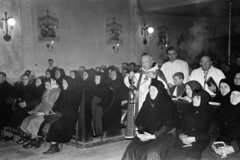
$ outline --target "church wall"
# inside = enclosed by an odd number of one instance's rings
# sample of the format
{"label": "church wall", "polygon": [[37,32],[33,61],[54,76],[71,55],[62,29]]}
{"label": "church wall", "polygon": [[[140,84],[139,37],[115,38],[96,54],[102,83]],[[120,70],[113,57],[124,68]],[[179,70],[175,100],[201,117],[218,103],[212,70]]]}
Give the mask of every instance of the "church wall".
{"label": "church wall", "polygon": [[[11,32],[12,39],[8,43],[0,37],[0,70],[6,72],[11,81],[16,81],[23,73],[27,69],[33,70],[37,76],[43,75],[48,66],[47,60],[51,58],[55,60],[58,67],[64,68],[68,75],[70,70],[77,69],[81,65],[87,68],[94,68],[103,64],[108,65],[114,65],[120,67],[122,62],[135,62],[140,65],[141,61],[140,55],[144,52],[152,53],[154,59],[161,64],[165,56],[165,46],[158,45],[157,28],[163,25],[169,28],[169,45],[178,46],[178,41],[181,35],[189,37],[203,28],[197,27],[197,23],[201,22],[202,18],[185,17],[169,15],[163,15],[155,13],[144,13],[140,11],[136,0],[67,0],[14,0],[8,1],[4,0],[0,0],[0,17],[4,18],[4,11],[7,11],[9,16],[15,17],[16,24]],[[48,9],[50,16],[59,19],[59,42],[54,42],[53,51],[48,52],[46,45],[52,41],[39,41],[38,36],[38,18],[45,16]],[[123,26],[121,35],[122,43],[119,48],[118,53],[114,53],[112,48],[113,44],[107,44],[107,36],[106,25],[112,21],[114,16],[116,21]],[[228,22],[227,18],[220,18],[213,20],[210,26],[213,28],[207,35],[213,37],[214,26],[217,26],[214,36],[219,37],[226,35],[228,32]],[[148,36],[148,43],[144,46],[141,33],[141,29],[145,21],[147,26],[153,26],[156,31]],[[203,42],[200,46],[196,45],[205,40],[199,38],[191,43],[194,49],[193,53],[197,55],[200,47],[205,47]],[[233,20],[238,25],[240,24],[239,16]],[[239,33],[239,26],[235,30]],[[0,36],[4,36],[1,30]]]}

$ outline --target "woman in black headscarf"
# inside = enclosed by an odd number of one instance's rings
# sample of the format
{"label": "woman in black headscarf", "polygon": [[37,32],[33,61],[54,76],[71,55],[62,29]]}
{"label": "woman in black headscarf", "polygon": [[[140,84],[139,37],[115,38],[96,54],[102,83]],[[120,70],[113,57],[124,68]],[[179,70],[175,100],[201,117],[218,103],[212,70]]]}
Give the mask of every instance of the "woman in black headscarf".
{"label": "woman in black headscarf", "polygon": [[203,88],[202,87],[201,84],[197,81],[190,81],[186,83],[186,91],[184,95],[183,93],[183,98],[187,101],[191,103],[192,101],[192,95],[195,90],[199,90]]}
{"label": "woman in black headscarf", "polygon": [[93,72],[89,70],[85,70],[84,72],[83,70],[83,83],[81,83],[77,88],[79,89],[77,90],[82,92],[85,88],[90,88],[91,90],[94,85],[94,77]]}
{"label": "woman in black headscarf", "polygon": [[[27,112],[33,109],[39,102],[40,98],[38,100],[37,97],[35,94],[35,86],[30,83],[29,75],[25,74],[22,77],[22,87],[15,87],[15,94],[14,98],[15,100],[15,104],[11,111],[10,112],[5,114],[5,127],[9,128],[10,127],[11,127],[11,131],[14,131],[14,134],[18,128],[18,127],[26,116],[28,116],[28,114]],[[2,141],[7,141],[10,139],[7,135]],[[8,131],[6,131],[5,134],[6,136],[7,134],[9,135]],[[3,123],[3,120],[0,121]]]}
{"label": "woman in black headscarf", "polygon": [[62,89],[62,79],[66,76],[65,71],[61,68],[57,68],[59,69],[56,69],[55,73],[55,77],[56,81],[59,86],[60,89]]}
{"label": "woman in black headscarf", "polygon": [[36,85],[35,94],[37,98],[39,101],[40,102],[42,96],[45,90],[46,90],[45,85],[44,83],[46,78],[43,76],[41,76],[37,78],[36,81]]}
{"label": "woman in black headscarf", "polygon": [[83,80],[80,75],[78,71],[77,70],[73,70],[71,71],[70,72],[70,77],[72,77],[73,81],[73,85],[76,87],[80,85],[83,81]]}
{"label": "woman in black headscarf", "polygon": [[[103,131],[102,127],[106,126],[108,124],[102,124],[102,119],[103,113],[109,105],[110,101],[112,97],[110,88],[106,85],[106,78],[103,73],[99,72],[98,71],[95,75],[95,86],[93,90],[92,108],[93,122],[95,127],[96,135],[100,135],[102,132]],[[103,123],[108,123],[104,121],[103,121]]]}
{"label": "woman in black headscarf", "polygon": [[[240,125],[239,127],[240,121],[240,87],[236,86],[233,86],[231,94],[229,100],[226,100],[226,102],[221,104],[217,110],[211,128],[211,133],[213,133],[214,141],[210,143],[208,147],[203,151],[202,155],[201,160],[219,160],[223,158],[227,159],[228,160],[239,160],[240,158]],[[216,142],[220,142],[220,147],[215,144]]]}
{"label": "woman in black headscarf", "polygon": [[[35,84],[36,86],[34,90],[34,93],[32,92],[25,91],[26,94],[33,97],[33,100],[31,101],[26,100],[28,98],[23,98],[23,100],[26,99],[25,100],[26,105],[24,108],[24,101],[22,103],[22,104],[19,103],[23,108],[19,108],[14,114],[11,118],[8,124],[8,126],[14,130],[17,130],[19,126],[26,117],[29,116],[28,111],[32,110],[32,109],[40,103],[41,99],[42,96],[46,88],[45,87],[44,80],[45,82],[45,77],[41,76],[36,79],[36,83]],[[21,144],[29,140],[29,137],[26,137],[21,131],[20,133],[20,137],[22,137],[21,139],[16,142],[19,144]]]}
{"label": "woman in black headscarf", "polygon": [[[110,91],[112,96],[111,98],[111,102],[108,106],[104,111],[102,120],[103,122],[103,130],[106,134],[105,133],[105,137],[110,137],[118,135],[121,133],[121,122],[120,124],[121,118],[121,110],[122,92],[126,87],[123,83],[123,80],[121,76],[120,72],[115,69],[112,69],[110,72],[110,79],[111,77],[110,83],[110,87],[111,91]],[[126,95],[128,95],[128,92],[125,92]]]}
{"label": "woman in black headscarf", "polygon": [[219,90],[217,94],[212,101],[221,103],[225,101],[227,99],[229,99],[231,92],[231,88],[232,84],[230,80],[228,79],[222,79],[219,83]]}
{"label": "woman in black headscarf", "polygon": [[137,134],[127,148],[121,160],[153,160],[151,159],[158,160],[163,159],[169,147],[173,144],[174,140],[174,136],[172,132],[173,128],[178,126],[178,120],[179,122],[178,116],[177,109],[164,87],[163,83],[156,79],[152,79],[152,82],[149,87],[149,92],[136,119]]}
{"label": "woman in black headscarf", "polygon": [[110,80],[109,83],[110,87],[113,88],[116,86],[125,86],[124,82],[123,84],[123,79],[121,73],[119,71],[115,69],[111,69],[109,75]]}
{"label": "woman in black headscarf", "polygon": [[76,89],[73,84],[74,84],[73,80],[70,76],[65,76],[62,81],[63,88],[61,91],[58,99],[54,105],[52,111],[50,111],[53,115],[57,115],[60,119],[52,123],[47,134],[47,141],[51,142],[51,146],[50,147],[44,154],[52,154],[60,151],[59,146],[58,148],[58,143],[62,143],[69,142],[71,139],[74,133],[76,125],[78,114],[78,108],[80,104],[81,98],[79,97],[81,97],[80,93],[76,91]]}
{"label": "woman in black headscarf", "polygon": [[181,124],[179,128],[177,128],[176,132],[176,136],[174,144],[169,150],[165,158],[165,160],[197,160],[201,158],[201,154],[204,149],[206,148],[209,143],[209,138],[208,133],[213,117],[213,111],[209,105],[208,106],[209,98],[210,98],[208,93],[204,90],[195,90],[193,94],[192,103],[190,108],[184,112],[182,117],[181,120]]}

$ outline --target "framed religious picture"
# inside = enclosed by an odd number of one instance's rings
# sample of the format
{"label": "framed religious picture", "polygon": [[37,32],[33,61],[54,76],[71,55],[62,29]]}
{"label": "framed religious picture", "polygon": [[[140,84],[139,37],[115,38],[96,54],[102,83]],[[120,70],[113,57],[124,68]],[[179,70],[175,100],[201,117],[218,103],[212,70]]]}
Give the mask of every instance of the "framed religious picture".
{"label": "framed religious picture", "polygon": [[122,42],[122,36],[121,38],[122,34],[121,36],[122,30],[122,25],[116,22],[114,17],[113,16],[113,21],[111,23],[107,24],[107,43],[110,44],[118,44],[116,43],[121,44]]}
{"label": "framed religious picture", "polygon": [[169,42],[169,28],[168,28],[163,25],[164,26],[158,27],[158,36],[157,34],[158,40],[158,45],[167,45]]}
{"label": "framed religious picture", "polygon": [[59,36],[59,30],[58,23],[59,23],[58,19],[55,18],[49,15],[49,11],[45,11],[47,12],[46,16],[42,17],[39,17],[38,20],[38,37],[39,41],[59,41],[60,37]]}

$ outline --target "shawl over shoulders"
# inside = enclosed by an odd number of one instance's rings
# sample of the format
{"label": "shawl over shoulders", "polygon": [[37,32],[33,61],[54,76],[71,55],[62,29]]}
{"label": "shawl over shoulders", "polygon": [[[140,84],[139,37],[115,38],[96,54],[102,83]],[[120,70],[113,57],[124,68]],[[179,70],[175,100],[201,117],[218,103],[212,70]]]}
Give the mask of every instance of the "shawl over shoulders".
{"label": "shawl over shoulders", "polygon": [[136,125],[139,131],[142,132],[147,132],[153,134],[155,134],[156,137],[165,134],[169,131],[174,127],[178,126],[178,116],[177,109],[174,103],[171,99],[167,92],[164,88],[164,86],[161,82],[156,79],[153,79],[151,85],[154,85],[158,90],[158,94],[155,100],[155,103],[153,107],[152,106],[150,101],[150,97],[149,92],[138,115],[136,119]]}

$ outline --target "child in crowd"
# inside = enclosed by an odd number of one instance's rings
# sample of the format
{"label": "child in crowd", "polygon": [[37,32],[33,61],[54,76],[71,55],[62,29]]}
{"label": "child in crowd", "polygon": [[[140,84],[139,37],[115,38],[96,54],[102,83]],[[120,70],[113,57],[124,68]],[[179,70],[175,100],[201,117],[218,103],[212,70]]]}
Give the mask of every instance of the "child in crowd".
{"label": "child in crowd", "polygon": [[184,74],[181,72],[176,72],[173,76],[174,85],[171,89],[170,87],[170,92],[172,97],[181,97],[185,91],[185,84],[183,82],[184,78]]}

